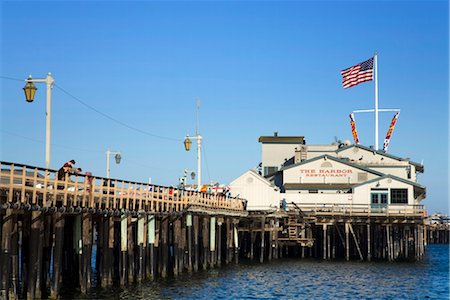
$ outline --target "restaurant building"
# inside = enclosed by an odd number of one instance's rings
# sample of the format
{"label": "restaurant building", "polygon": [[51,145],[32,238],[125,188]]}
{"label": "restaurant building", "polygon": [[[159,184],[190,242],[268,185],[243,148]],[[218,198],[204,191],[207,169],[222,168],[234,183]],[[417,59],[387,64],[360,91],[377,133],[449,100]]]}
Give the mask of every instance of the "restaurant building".
{"label": "restaurant building", "polygon": [[280,207],[280,203],[294,203],[305,210],[357,211],[371,213],[413,213],[419,208],[421,202],[426,196],[426,188],[417,182],[417,174],[425,172],[423,165],[412,161],[407,158],[402,158],[365,146],[352,144],[348,141],[326,145],[307,145],[303,136],[275,136],[260,136],[259,141],[262,145],[262,160],[260,172],[254,171],[249,171],[243,174],[230,183],[230,191],[232,195],[246,198],[248,202],[248,209],[264,210],[272,210],[276,207]]}

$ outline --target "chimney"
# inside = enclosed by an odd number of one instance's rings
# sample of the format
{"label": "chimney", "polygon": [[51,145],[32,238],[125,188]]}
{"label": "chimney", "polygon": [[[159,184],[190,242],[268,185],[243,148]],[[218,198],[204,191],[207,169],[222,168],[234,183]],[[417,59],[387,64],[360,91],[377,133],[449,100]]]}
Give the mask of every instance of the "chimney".
{"label": "chimney", "polygon": [[278,137],[278,132],[274,132],[274,137]]}

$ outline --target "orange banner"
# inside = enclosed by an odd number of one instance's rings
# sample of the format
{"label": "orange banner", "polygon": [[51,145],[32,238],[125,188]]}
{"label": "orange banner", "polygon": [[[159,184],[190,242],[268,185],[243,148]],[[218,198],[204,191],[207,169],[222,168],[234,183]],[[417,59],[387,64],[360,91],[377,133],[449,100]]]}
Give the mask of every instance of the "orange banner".
{"label": "orange banner", "polygon": [[395,127],[395,125],[397,121],[399,114],[399,112],[397,112],[393,118],[392,120],[385,139],[384,141],[383,150],[384,151],[386,152],[388,148],[391,136]]}
{"label": "orange banner", "polygon": [[349,115],[349,116],[351,120],[350,122],[352,133],[353,138],[355,142],[355,144],[359,144],[358,133],[357,135],[356,124],[354,119],[354,115],[353,113]]}

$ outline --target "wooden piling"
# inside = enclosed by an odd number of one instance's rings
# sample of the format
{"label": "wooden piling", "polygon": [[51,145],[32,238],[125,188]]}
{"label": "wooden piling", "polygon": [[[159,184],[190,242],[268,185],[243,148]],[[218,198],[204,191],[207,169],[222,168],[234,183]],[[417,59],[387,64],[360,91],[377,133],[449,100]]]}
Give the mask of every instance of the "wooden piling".
{"label": "wooden piling", "polygon": [[128,282],[129,284],[134,283],[135,279],[135,252],[134,254],[135,241],[134,230],[135,222],[133,222],[133,218],[130,216],[128,216],[127,238],[128,239],[127,243],[128,247]]}
{"label": "wooden piling", "polygon": [[[9,294],[11,299],[16,299],[19,292],[19,237],[18,218],[17,214],[13,214],[12,226],[11,237],[11,285]],[[36,265],[38,269],[36,270],[40,271],[41,260],[40,255],[42,255],[42,251],[39,251],[41,244],[42,239],[40,239],[36,248],[37,252],[37,261]],[[36,293],[37,297],[41,298],[41,291],[40,289],[41,285],[39,284],[40,280],[41,273],[39,271],[36,277],[36,285],[37,289]],[[39,239],[42,232],[42,227],[39,228],[38,239]]]}
{"label": "wooden piling", "polygon": [[128,240],[127,236],[128,226],[128,217],[124,212],[121,216],[120,231],[121,244],[120,251],[121,249],[120,270],[120,284],[122,287],[126,285],[128,276],[127,267],[128,269],[128,257],[127,253],[128,249]]}
{"label": "wooden piling", "polygon": [[9,295],[10,282],[11,274],[11,233],[13,225],[13,213],[12,209],[5,209],[6,213],[2,218],[2,238],[0,264],[1,287],[0,288],[0,298],[4,299],[8,299]]}
{"label": "wooden piling", "polygon": [[371,261],[372,257],[371,248],[371,228],[370,223],[367,223],[367,255],[367,260],[370,261]]}
{"label": "wooden piling", "polygon": [[64,214],[60,212],[56,212],[54,215],[54,240],[53,263],[53,278],[51,288],[50,296],[52,299],[56,299],[59,297],[60,287],[62,279],[62,264],[63,252],[62,254],[63,249],[64,231],[64,222],[65,224]]}
{"label": "wooden piling", "polygon": [[79,275],[80,279],[80,288],[82,293],[86,293],[89,288],[90,288],[92,283],[91,278],[91,274],[92,274],[91,270],[92,244],[92,218],[91,214],[84,213],[81,215],[82,219],[82,251],[80,269]]}
{"label": "wooden piling", "polygon": [[260,259],[260,263],[262,263],[264,262],[265,244],[265,217],[262,217],[261,220],[261,246]]}
{"label": "wooden piling", "polygon": [[161,266],[161,277],[165,279],[168,275],[168,267],[169,255],[168,257],[169,249],[168,239],[169,225],[169,218],[165,216],[161,222],[161,228],[160,232],[161,238],[161,258],[160,262]]}
{"label": "wooden piling", "polygon": [[203,242],[203,256],[202,265],[204,271],[205,269],[206,271],[209,259],[209,218],[208,216],[204,216],[203,219],[203,228],[202,232]]}
{"label": "wooden piling", "polygon": [[216,217],[212,216],[211,218],[210,216],[210,235],[209,239],[210,243],[209,248],[210,246],[210,254],[209,252],[210,258],[210,266],[212,269],[215,265],[216,245]]}
{"label": "wooden piling", "polygon": [[174,223],[173,230],[173,237],[174,235],[173,243],[174,261],[174,265],[173,272],[175,276],[181,274],[181,259],[183,254],[180,250],[180,246],[182,243],[181,238],[182,240],[181,233],[181,220],[182,219],[178,218],[174,220],[173,225]]}
{"label": "wooden piling", "polygon": [[197,272],[199,267],[199,219],[198,215],[194,215],[193,217],[193,221],[194,241],[194,263],[193,268],[195,272]]}
{"label": "wooden piling", "polygon": [[155,215],[148,215],[147,220],[148,239],[149,257],[147,264],[148,268],[147,267],[148,277],[152,280],[154,280],[156,275],[155,260],[155,244],[156,228],[155,223],[156,225]]}
{"label": "wooden piling", "polygon": [[345,248],[346,252],[345,257],[348,262],[350,258],[350,249],[349,232],[349,223],[347,222],[345,222]]}
{"label": "wooden piling", "polygon": [[218,244],[217,255],[217,265],[220,266],[221,266],[222,256],[222,225],[224,221],[224,219],[222,218],[218,218],[218,222],[217,223],[218,227],[218,231],[217,233],[218,237],[218,241],[217,246]]}
{"label": "wooden piling", "polygon": [[234,258],[235,264],[238,264],[239,260],[239,233],[237,228],[238,222],[239,221],[234,219],[232,225],[233,223],[233,227],[234,237],[233,236],[234,244]]}
{"label": "wooden piling", "polygon": [[323,259],[326,260],[327,258],[327,228],[327,224],[322,224],[323,230],[323,237],[322,241],[323,245]]}
{"label": "wooden piling", "polygon": [[192,235],[192,214],[188,214],[186,217],[187,237],[187,242],[188,262],[188,272],[192,272],[193,268],[193,254]]}

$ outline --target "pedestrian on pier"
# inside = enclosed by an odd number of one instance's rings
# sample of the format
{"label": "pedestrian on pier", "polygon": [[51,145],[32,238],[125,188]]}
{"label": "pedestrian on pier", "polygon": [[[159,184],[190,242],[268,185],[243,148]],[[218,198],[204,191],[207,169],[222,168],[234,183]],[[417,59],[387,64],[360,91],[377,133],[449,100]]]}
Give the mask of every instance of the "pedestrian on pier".
{"label": "pedestrian on pier", "polygon": [[[64,181],[65,179],[66,174],[69,174],[71,168],[70,164],[66,163],[58,170],[57,175],[57,180],[60,181]],[[58,185],[57,188],[58,189],[62,189],[65,188],[61,185]]]}
{"label": "pedestrian on pier", "polygon": [[91,192],[92,188],[93,180],[92,173],[90,172],[86,172],[85,175],[85,183],[84,181],[86,191],[89,193]]}

